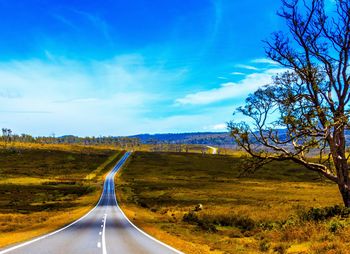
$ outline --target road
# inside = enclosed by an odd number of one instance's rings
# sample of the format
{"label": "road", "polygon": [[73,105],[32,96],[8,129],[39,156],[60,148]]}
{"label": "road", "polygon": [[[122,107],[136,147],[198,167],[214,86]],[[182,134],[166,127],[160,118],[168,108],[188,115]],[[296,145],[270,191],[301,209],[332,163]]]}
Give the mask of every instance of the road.
{"label": "road", "polygon": [[217,154],[217,150],[219,149],[211,146],[208,146],[206,147],[212,150],[212,154]]}
{"label": "road", "polygon": [[47,235],[42,236],[33,240],[2,250],[0,254],[8,253],[13,254],[76,254],[80,253],[85,254],[110,254],[114,253],[127,254],[165,254],[182,253],[162,243],[148,235],[133,225],[127,218],[119,207],[116,200],[114,185],[114,176],[130,155],[128,151],[120,160],[111,172],[108,174],[104,183],[103,192],[97,205],[87,214],[78,220],[63,228]]}

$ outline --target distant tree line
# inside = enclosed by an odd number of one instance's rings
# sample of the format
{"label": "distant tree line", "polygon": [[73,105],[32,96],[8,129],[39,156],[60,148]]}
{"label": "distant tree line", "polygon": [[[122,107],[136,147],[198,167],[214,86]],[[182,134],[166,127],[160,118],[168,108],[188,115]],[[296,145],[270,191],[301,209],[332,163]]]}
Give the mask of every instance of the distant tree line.
{"label": "distant tree line", "polygon": [[93,137],[95,136],[89,137],[80,137],[72,135],[68,135],[59,137],[55,137],[55,135],[49,136],[40,136],[36,137],[26,134],[14,134],[11,129],[6,128],[2,128],[2,135],[0,136],[0,140],[4,145],[6,147],[12,142],[34,143],[45,144],[69,144],[92,145],[114,145],[119,146],[125,149],[130,148],[141,145],[140,139],[135,137],[119,137],[107,136]]}
{"label": "distant tree line", "polygon": [[143,144],[169,144],[175,145],[180,143],[183,144],[195,144],[210,145],[221,146],[232,145],[234,143],[234,139],[230,135],[228,132],[198,132],[196,133],[178,133],[156,134],[151,135],[149,134],[144,134],[132,136],[133,137],[141,138],[140,139]]}

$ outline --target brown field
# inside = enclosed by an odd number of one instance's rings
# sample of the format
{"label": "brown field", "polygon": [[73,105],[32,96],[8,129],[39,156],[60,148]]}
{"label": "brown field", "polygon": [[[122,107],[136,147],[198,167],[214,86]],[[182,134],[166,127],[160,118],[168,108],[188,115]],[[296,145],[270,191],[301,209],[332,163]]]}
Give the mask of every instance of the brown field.
{"label": "brown field", "polygon": [[[350,253],[350,227],[349,210],[334,205],[341,205],[341,198],[335,185],[324,180],[320,176],[289,162],[269,164],[254,175],[244,178],[237,178],[241,169],[242,160],[238,156],[205,155],[200,154],[135,152],[130,160],[117,177],[116,189],[119,202],[130,219],[146,231],[161,240],[187,253]],[[195,212],[197,204],[202,204],[203,209]]]}

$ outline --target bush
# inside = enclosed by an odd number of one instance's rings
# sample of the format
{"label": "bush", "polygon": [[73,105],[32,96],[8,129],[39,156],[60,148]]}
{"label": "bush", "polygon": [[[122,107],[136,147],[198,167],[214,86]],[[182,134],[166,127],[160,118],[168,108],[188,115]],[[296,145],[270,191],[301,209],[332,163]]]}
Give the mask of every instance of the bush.
{"label": "bush", "polygon": [[244,231],[248,231],[253,230],[256,226],[256,222],[248,216],[234,214],[228,215],[219,215],[213,216],[205,215],[200,217],[194,212],[192,211],[183,215],[183,221],[189,223],[198,225],[202,228],[212,232],[216,231],[215,226],[228,226],[235,227],[239,229],[244,232]]}
{"label": "bush", "polygon": [[329,222],[328,226],[328,230],[333,233],[335,233],[341,229],[345,227],[344,222],[343,222],[338,219],[333,219]]}
{"label": "bush", "polygon": [[214,233],[218,231],[213,223],[207,220],[203,219],[199,219],[199,218],[196,213],[195,213],[192,211],[188,213],[185,213],[183,217],[183,221],[191,224],[195,224],[203,230],[207,231],[208,232]]}
{"label": "bush", "polygon": [[273,250],[274,250],[274,252],[279,254],[283,254],[287,253],[287,250],[290,246],[286,244],[281,244],[276,246],[275,246]]}
{"label": "bush", "polygon": [[196,224],[203,230],[211,233],[215,233],[219,231],[217,230],[215,225],[212,223],[205,221],[200,221]]}
{"label": "bush", "polygon": [[137,203],[137,204],[143,208],[149,209],[150,208],[148,204],[147,205],[146,201],[142,200],[138,200]]}
{"label": "bush", "polygon": [[255,227],[255,221],[247,216],[235,216],[232,222],[232,225],[237,227],[244,231],[248,231],[254,229]]}
{"label": "bush", "polygon": [[254,229],[256,225],[255,221],[249,217],[245,215],[242,215],[232,214],[230,215],[220,216],[216,218],[215,217],[214,223],[218,225],[225,226],[231,226],[236,227],[242,230],[243,231],[248,231]]}
{"label": "bush", "polygon": [[350,214],[350,209],[348,208],[337,205],[331,207],[317,208],[312,208],[307,211],[302,211],[299,216],[301,220],[308,221],[314,221],[319,222],[317,221],[322,221],[338,216],[342,218],[348,218]]}
{"label": "bush", "polygon": [[197,214],[196,214],[193,212],[188,212],[190,213],[185,213],[183,217],[183,221],[191,224],[194,224],[199,222],[199,218],[198,218]]}
{"label": "bush", "polygon": [[269,250],[270,246],[270,245],[269,241],[265,239],[266,240],[261,241],[259,245],[259,247],[260,251],[265,252],[267,252]]}

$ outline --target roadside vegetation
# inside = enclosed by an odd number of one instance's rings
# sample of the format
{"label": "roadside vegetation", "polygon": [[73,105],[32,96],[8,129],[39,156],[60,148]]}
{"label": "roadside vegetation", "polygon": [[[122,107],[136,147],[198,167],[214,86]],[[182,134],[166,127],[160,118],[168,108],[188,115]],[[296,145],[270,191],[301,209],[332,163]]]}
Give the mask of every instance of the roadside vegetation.
{"label": "roadside vegetation", "polygon": [[348,238],[350,231],[350,210],[342,206],[342,199],[336,186],[318,174],[307,170],[296,164],[285,162],[273,162],[266,165],[253,175],[239,177],[244,162],[240,155],[234,156],[152,152],[135,152],[130,160],[117,177],[116,188],[119,201],[123,210],[134,223],[159,239],[187,253],[350,253],[350,242]]}
{"label": "roadside vegetation", "polygon": [[29,143],[11,143],[11,145],[1,146],[0,155],[0,247],[26,240],[39,235],[50,232],[63,226],[80,217],[87,212],[97,203],[102,187],[103,176],[107,173],[120,157],[122,153],[109,147],[101,146],[57,145],[48,145]]}

